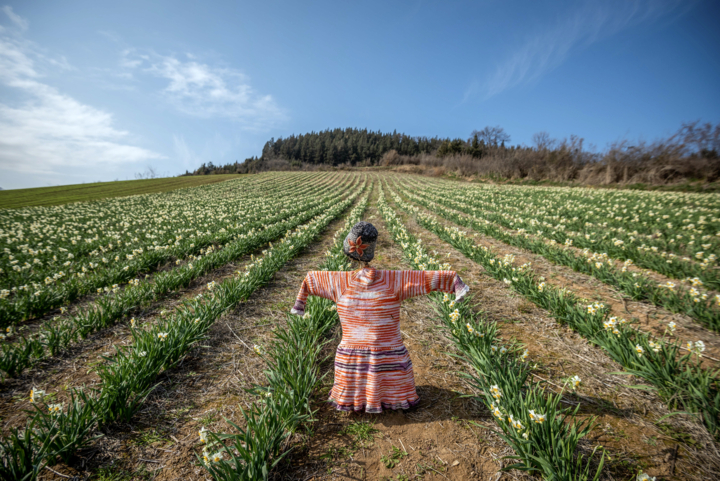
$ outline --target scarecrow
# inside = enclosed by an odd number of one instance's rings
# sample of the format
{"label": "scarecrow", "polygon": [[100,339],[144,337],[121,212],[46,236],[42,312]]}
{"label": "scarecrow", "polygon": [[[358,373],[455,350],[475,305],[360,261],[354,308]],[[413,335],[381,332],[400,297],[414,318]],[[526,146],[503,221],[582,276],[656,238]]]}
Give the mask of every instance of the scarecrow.
{"label": "scarecrow", "polygon": [[368,265],[374,256],[378,232],[372,224],[362,221],[352,228],[343,245],[344,254],[366,265],[357,271],[311,271],[306,275],[291,314],[304,315],[307,296],[314,295],[335,301],[342,328],[342,340],[336,351],[334,383],[329,400],[338,410],[380,413],[385,409],[407,409],[418,404],[420,400],[415,387],[412,363],[408,352],[403,343],[400,330],[400,305],[403,300],[437,291],[454,294],[457,301],[470,290],[454,271],[378,270]]}

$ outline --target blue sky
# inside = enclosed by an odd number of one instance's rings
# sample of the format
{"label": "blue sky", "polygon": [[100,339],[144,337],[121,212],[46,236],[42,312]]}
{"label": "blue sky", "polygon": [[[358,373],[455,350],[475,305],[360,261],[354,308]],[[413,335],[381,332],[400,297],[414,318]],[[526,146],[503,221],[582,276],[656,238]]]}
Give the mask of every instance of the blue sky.
{"label": "blue sky", "polygon": [[532,134],[542,130],[559,139],[576,134],[598,150],[617,140],[652,140],[672,134],[686,121],[720,122],[720,7],[717,1],[611,0],[594,1],[356,2],[297,2],[65,1],[61,2],[26,0],[5,4],[0,13],[0,186],[5,189],[133,178],[151,166],[161,174],[176,175],[206,162],[224,163],[259,155],[267,139],[340,126],[402,132],[415,136],[468,137],[472,130],[500,124],[511,136],[511,143],[531,145]]}

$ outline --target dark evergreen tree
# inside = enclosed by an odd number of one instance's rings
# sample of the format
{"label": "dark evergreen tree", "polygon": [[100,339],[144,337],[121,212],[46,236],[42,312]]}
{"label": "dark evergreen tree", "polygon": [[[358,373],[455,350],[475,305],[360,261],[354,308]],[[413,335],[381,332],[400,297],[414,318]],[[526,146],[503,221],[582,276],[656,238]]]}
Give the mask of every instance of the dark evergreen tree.
{"label": "dark evergreen tree", "polygon": [[[337,128],[321,131],[270,139],[263,147],[260,157],[251,157],[240,163],[217,166],[210,164],[201,166],[194,174],[221,173],[242,173],[262,171],[265,163],[271,160],[280,159],[287,161],[290,166],[300,166],[304,164],[321,164],[335,166],[348,163],[352,165],[377,165],[386,152],[393,150],[404,156],[435,153],[441,157],[446,155],[467,154],[480,158],[487,154],[487,145],[483,138],[483,132],[474,131],[472,139],[467,140],[432,137],[412,137],[395,130],[391,133],[353,128],[341,129]],[[495,145],[494,149],[503,148]]]}

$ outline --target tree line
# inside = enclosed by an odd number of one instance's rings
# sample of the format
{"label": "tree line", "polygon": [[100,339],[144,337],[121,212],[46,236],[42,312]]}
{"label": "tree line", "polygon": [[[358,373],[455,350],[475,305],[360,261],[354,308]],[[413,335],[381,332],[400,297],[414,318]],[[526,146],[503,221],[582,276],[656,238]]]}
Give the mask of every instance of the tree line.
{"label": "tree line", "polygon": [[583,148],[583,139],[574,135],[562,140],[552,139],[547,132],[538,132],[533,137],[533,146],[509,145],[511,136],[498,126],[472,131],[468,138],[413,137],[396,131],[389,133],[353,128],[327,130],[271,139],[265,143],[260,156],[254,156],[239,162],[217,165],[206,162],[188,176],[228,173],[254,173],[269,170],[319,169],[338,167],[394,166],[398,170],[436,175],[453,172],[460,175],[513,179],[576,181],[587,183],[620,183],[643,182],[657,184],[686,179],[699,179],[709,181],[720,179],[720,124],[689,122],[668,138],[649,143],[621,141],[612,144],[603,152],[593,152]]}
{"label": "tree line", "polygon": [[204,164],[192,174],[205,175],[213,173],[247,173],[262,170],[273,160],[285,160],[293,167],[300,168],[303,164],[333,166],[364,166],[379,165],[382,158],[387,152],[394,151],[403,156],[416,156],[422,154],[434,154],[440,157],[458,154],[468,154],[480,159],[490,146],[505,148],[505,144],[510,138],[501,127],[487,127],[482,130],[473,132],[470,138],[466,140],[434,137],[412,137],[396,131],[389,133],[376,132],[366,129],[347,128],[343,129],[328,129],[324,131],[295,135],[284,138],[271,138],[264,146],[260,156],[247,158],[241,163],[236,162],[223,165],[215,165],[211,162]]}

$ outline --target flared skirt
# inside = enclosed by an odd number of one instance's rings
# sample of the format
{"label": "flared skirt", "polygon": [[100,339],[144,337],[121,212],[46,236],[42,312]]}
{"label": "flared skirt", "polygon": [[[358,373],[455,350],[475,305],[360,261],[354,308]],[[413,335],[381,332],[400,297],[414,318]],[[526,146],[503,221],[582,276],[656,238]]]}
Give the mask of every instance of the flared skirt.
{"label": "flared skirt", "polygon": [[412,363],[407,349],[403,346],[394,349],[382,350],[347,348],[341,346],[337,349],[335,361],[335,378],[329,401],[339,410],[348,411],[364,411],[368,413],[380,413],[385,409],[407,409],[419,403],[419,397],[416,391]]}

